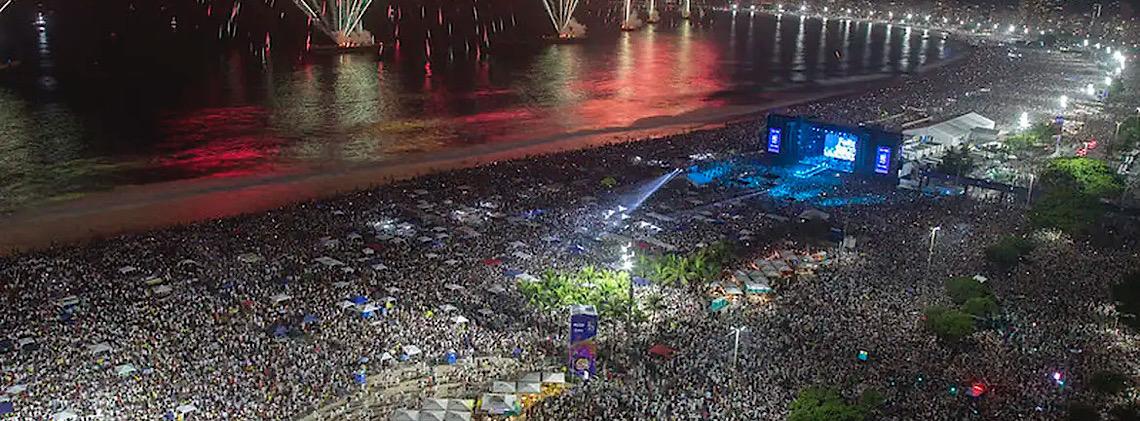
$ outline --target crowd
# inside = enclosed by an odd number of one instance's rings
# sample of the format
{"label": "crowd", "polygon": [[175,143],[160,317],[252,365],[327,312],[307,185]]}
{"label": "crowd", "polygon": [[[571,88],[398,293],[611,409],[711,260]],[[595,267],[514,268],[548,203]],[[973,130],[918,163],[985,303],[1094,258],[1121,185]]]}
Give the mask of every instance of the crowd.
{"label": "crowd", "polygon": [[[13,404],[14,413],[0,416],[39,420],[64,410],[91,419],[159,419],[188,404],[197,409],[189,416],[202,419],[293,419],[361,390],[355,375],[382,373],[406,361],[439,362],[451,353],[464,357],[557,358],[565,351],[565,315],[540,313],[527,305],[508,274],[613,263],[614,257],[598,234],[613,225],[604,216],[641,183],[678,166],[696,164],[754,150],[763,122],[744,122],[720,129],[434,174],[328,200],[301,203],[265,213],[205,222],[0,259],[0,390]],[[948,275],[981,272],[980,247],[1020,225],[1018,212],[1003,205],[923,197],[871,183],[829,183],[825,191],[783,200],[744,200],[693,210],[740,193],[727,183],[696,188],[679,176],[644,205],[644,211],[673,216],[674,222],[651,221],[634,212],[628,227],[614,229],[623,236],[647,236],[686,249],[726,239],[763,248],[767,234],[787,227],[764,213],[792,216],[831,197],[875,196],[874,203],[827,209],[861,241],[859,258],[823,272],[818,278],[782,286],[771,305],[711,316],[702,297],[681,290],[665,292],[663,311],[635,329],[612,320],[603,326],[605,376],[531,409],[535,419],[779,419],[798,389],[819,382],[880,388],[888,392],[888,419],[960,419],[972,409],[1004,420],[1052,413],[1081,389],[1051,387],[1046,374],[1064,369],[1077,379],[1091,365],[1124,360],[1090,344],[1105,338],[1091,322],[1091,307],[1105,300],[1104,285],[1133,261],[1118,256],[1075,251],[1073,244],[1048,248],[996,286],[1017,335],[982,334],[969,352],[952,351],[921,330],[917,313],[923,305],[944,301],[940,280]],[[1018,65],[998,60],[1005,50],[984,46],[962,64],[934,70],[904,84],[845,100],[799,106],[787,111],[842,123],[870,120],[887,111],[1025,72]],[[945,385],[977,378],[993,384],[993,394],[975,404],[946,397]],[[749,327],[736,367],[731,368],[727,326]],[[645,358],[642,345],[663,341],[681,352],[665,362]],[[944,226],[932,268],[923,265],[930,226]],[[875,357],[858,365],[852,355],[862,348]]]}

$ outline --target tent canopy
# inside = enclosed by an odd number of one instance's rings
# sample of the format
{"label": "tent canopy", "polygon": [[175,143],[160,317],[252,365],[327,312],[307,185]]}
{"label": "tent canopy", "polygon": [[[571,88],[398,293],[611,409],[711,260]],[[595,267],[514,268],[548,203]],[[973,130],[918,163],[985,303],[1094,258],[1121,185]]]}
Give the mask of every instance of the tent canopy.
{"label": "tent canopy", "polygon": [[521,381],[517,383],[516,388],[517,393],[526,394],[536,394],[541,393],[541,382],[521,382]]}
{"label": "tent canopy", "polygon": [[565,373],[557,372],[551,372],[543,374],[542,383],[555,384],[561,384],[566,382],[565,377]]}
{"label": "tent canopy", "polygon": [[419,411],[416,410],[400,409],[394,412],[390,418],[390,421],[418,421],[419,417]]}
{"label": "tent canopy", "polygon": [[403,351],[406,355],[411,356],[413,356],[421,353],[422,352],[417,346],[413,345],[407,345],[403,346]]}
{"label": "tent canopy", "polygon": [[491,392],[496,393],[505,394],[514,393],[516,389],[514,383],[510,382],[494,381],[491,387]]}
{"label": "tent canopy", "polygon": [[510,394],[494,394],[488,393],[483,395],[480,409],[485,412],[495,415],[514,414],[520,409],[517,396]]}
{"label": "tent canopy", "polygon": [[450,412],[466,412],[470,413],[474,408],[475,402],[471,399],[449,399],[447,410]]}

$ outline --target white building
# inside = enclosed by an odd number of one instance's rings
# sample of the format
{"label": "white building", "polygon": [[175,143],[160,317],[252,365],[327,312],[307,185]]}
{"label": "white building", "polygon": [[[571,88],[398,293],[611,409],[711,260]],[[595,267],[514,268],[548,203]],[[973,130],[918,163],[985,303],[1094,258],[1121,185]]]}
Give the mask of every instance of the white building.
{"label": "white building", "polygon": [[994,121],[976,113],[972,112],[942,122],[927,126],[903,130],[903,141],[902,153],[905,161],[920,161],[939,158],[949,149],[972,140],[992,140],[996,125]]}

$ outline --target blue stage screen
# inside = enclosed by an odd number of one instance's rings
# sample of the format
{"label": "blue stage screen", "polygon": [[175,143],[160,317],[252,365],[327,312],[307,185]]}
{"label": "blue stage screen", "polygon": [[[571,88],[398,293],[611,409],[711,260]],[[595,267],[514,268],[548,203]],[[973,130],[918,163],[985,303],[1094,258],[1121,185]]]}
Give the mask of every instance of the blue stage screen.
{"label": "blue stage screen", "polygon": [[782,130],[779,128],[769,128],[767,148],[768,152],[773,153],[779,153],[781,145]]}
{"label": "blue stage screen", "polygon": [[845,161],[854,161],[857,149],[857,138],[853,135],[846,133],[828,131],[825,136],[823,155],[832,158]]}
{"label": "blue stage screen", "polygon": [[888,174],[890,170],[891,150],[889,147],[881,146],[877,148],[875,168],[875,173]]}

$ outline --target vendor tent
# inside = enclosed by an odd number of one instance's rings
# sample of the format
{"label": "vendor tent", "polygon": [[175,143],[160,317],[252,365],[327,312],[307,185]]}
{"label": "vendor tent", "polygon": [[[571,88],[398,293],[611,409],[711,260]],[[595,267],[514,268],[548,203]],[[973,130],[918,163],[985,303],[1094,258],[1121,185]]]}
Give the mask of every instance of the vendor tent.
{"label": "vendor tent", "polygon": [[542,373],[538,372],[528,372],[522,376],[519,380],[519,382],[526,382],[537,383],[541,382],[542,378]]}
{"label": "vendor tent", "polygon": [[419,417],[419,411],[415,410],[399,409],[394,411],[392,415],[389,419],[392,421],[418,421]]}
{"label": "vendor tent", "polygon": [[394,412],[390,418],[390,421],[418,421],[419,417],[419,411],[416,410],[400,409]]}
{"label": "vendor tent", "polygon": [[271,302],[276,305],[289,300],[293,297],[287,294],[281,293],[270,297]]}
{"label": "vendor tent", "polygon": [[121,364],[123,365],[116,366],[115,369],[116,374],[121,377],[126,377],[137,371],[137,368],[132,364]]}
{"label": "vendor tent", "polygon": [[542,383],[551,384],[561,384],[566,382],[565,377],[565,373],[555,372],[551,372],[547,373],[544,373],[542,377]]}
{"label": "vendor tent", "polygon": [[197,407],[192,404],[184,404],[176,407],[176,412],[184,415],[193,412],[197,411]]}
{"label": "vendor tent", "polygon": [[541,383],[537,382],[517,382],[516,389],[517,393],[522,394],[537,394],[541,393]]}
{"label": "vendor tent", "polygon": [[5,394],[12,396],[18,395],[22,393],[27,390],[27,386],[23,384],[18,384],[9,387],[5,390]]}
{"label": "vendor tent", "polygon": [[421,353],[422,352],[417,346],[413,345],[405,345],[402,350],[406,356],[412,357]]}
{"label": "vendor tent", "polygon": [[464,324],[469,322],[469,320],[465,317],[461,315],[457,316],[455,316],[450,319],[456,324]]}
{"label": "vendor tent", "polygon": [[74,412],[69,410],[65,410],[56,413],[51,416],[51,421],[63,421],[78,420],[78,415]]}
{"label": "vendor tent", "polygon": [[516,389],[515,387],[515,383],[512,382],[494,381],[491,386],[491,392],[495,393],[506,394],[515,393]]}
{"label": "vendor tent", "polygon": [[473,399],[449,399],[447,410],[450,412],[464,412],[469,413],[473,411],[475,403]]}
{"label": "vendor tent", "polygon": [[444,421],[445,411],[432,411],[420,410],[418,421]]}
{"label": "vendor tent", "polygon": [[96,344],[87,346],[88,354],[96,355],[109,352],[113,349],[107,342],[101,342]]}
{"label": "vendor tent", "polygon": [[517,415],[521,410],[517,396],[510,394],[495,394],[487,393],[482,396],[480,410],[493,415]]}
{"label": "vendor tent", "polygon": [[447,411],[448,399],[443,399],[429,398],[424,400],[421,407],[421,411]]}
{"label": "vendor tent", "polygon": [[450,304],[445,304],[440,306],[440,310],[444,312],[451,312],[456,311],[459,309],[458,308]]}
{"label": "vendor tent", "polygon": [[729,295],[741,295],[744,293],[743,292],[738,286],[734,285],[725,285],[723,288],[725,293]]}
{"label": "vendor tent", "polygon": [[444,421],[472,421],[472,413],[469,411],[464,412],[462,411],[447,411],[444,417]]}

